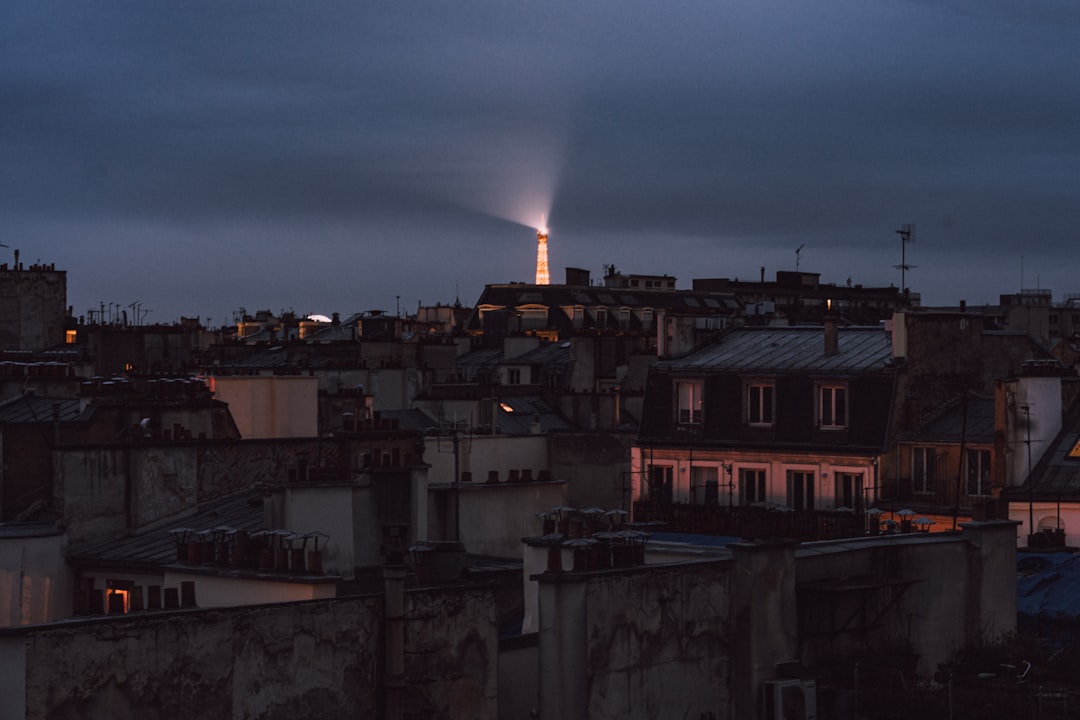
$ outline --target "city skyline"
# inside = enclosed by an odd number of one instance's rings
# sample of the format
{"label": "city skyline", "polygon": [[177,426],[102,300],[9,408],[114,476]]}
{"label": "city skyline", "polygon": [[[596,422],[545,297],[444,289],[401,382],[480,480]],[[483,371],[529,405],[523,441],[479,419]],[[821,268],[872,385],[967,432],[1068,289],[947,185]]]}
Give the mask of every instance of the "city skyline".
{"label": "city skyline", "polygon": [[419,3],[359,7],[342,3],[192,3],[172,7],[122,3],[73,8],[61,3],[15,2],[5,7],[0,39],[0,134],[5,158],[0,170],[0,261],[49,262],[68,272],[69,302],[77,316],[104,304],[142,303],[148,323],[198,315],[218,325],[240,308],[325,314],[475,300],[485,284],[533,280],[540,217],[550,226],[550,280],[562,283],[564,267],[676,276],[682,289],[695,277],[772,278],[779,269],[818,272],[823,282],[900,286],[900,226],[916,223],[916,241],[906,248],[906,283],[927,305],[984,304],[1022,288],[1052,289],[1056,300],[1080,290],[1072,249],[1080,222],[1080,140],[1073,131],[1080,109],[1070,73],[1080,34],[1080,11],[1065,3],[880,2],[813,7],[792,3],[691,3],[670,11],[644,3],[508,7],[490,1],[446,8]]}

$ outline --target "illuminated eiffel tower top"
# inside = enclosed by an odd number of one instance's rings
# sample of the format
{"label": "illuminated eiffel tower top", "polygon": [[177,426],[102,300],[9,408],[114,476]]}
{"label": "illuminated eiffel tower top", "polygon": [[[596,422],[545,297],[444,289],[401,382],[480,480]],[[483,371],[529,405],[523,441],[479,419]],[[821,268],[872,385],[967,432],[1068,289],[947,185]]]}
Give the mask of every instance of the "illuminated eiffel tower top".
{"label": "illuminated eiffel tower top", "polygon": [[547,241],[548,239],[548,230],[542,221],[541,226],[537,231],[537,251],[536,274],[535,285],[546,285],[550,284],[550,277],[548,261]]}

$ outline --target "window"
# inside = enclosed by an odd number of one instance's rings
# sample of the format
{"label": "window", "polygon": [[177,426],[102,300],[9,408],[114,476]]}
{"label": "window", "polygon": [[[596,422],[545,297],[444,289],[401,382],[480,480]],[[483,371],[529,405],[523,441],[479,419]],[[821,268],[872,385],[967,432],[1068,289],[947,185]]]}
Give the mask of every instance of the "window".
{"label": "window", "polygon": [[748,505],[757,502],[763,502],[767,501],[765,473],[765,469],[756,469],[744,468],[739,470],[739,499],[741,505]]}
{"label": "window", "polygon": [[773,402],[774,388],[772,384],[757,383],[748,385],[747,390],[747,421],[750,425],[763,426],[771,426],[773,422],[773,416],[774,406]]}
{"label": "window", "polygon": [[673,466],[665,466],[650,465],[648,469],[648,499],[652,502],[668,505],[673,503]]}
{"label": "window", "polygon": [[836,476],[835,499],[835,507],[846,507],[861,511],[863,503],[863,475],[859,473],[853,473],[837,472]]}
{"label": "window", "polygon": [[788,506],[796,510],[808,510],[814,508],[814,472],[788,470],[787,475],[787,486]]}
{"label": "window", "polygon": [[937,453],[934,447],[917,447],[913,449],[912,466],[912,492],[919,494],[933,494],[936,477]]}
{"label": "window", "polygon": [[819,389],[818,406],[818,427],[833,429],[845,428],[847,424],[847,409],[846,386],[842,385],[820,385]]}
{"label": "window", "polygon": [[130,596],[133,586],[133,582],[128,580],[116,580],[110,579],[106,581],[106,607],[105,609],[107,614],[123,614],[129,612],[129,606]]}
{"label": "window", "polygon": [[691,467],[691,502],[695,504],[717,504],[718,498],[718,471],[717,467],[701,466]]}
{"label": "window", "polygon": [[518,368],[507,368],[507,385],[516,385],[521,384],[521,370]]}
{"label": "window", "polygon": [[678,422],[684,424],[698,424],[702,422],[702,383],[698,381],[685,381],[676,383],[677,393]]}
{"label": "window", "polygon": [[990,494],[991,480],[991,471],[990,451],[983,449],[967,449],[966,453],[967,469],[967,495],[972,496],[985,496]]}

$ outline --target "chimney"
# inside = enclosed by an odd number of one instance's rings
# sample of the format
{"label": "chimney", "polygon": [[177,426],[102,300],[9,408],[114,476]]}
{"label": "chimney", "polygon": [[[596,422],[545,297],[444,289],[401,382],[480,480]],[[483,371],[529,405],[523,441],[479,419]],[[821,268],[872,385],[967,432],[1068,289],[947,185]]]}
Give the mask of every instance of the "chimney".
{"label": "chimney", "polygon": [[824,321],[824,356],[829,357],[837,355],[839,351],[838,346],[838,331],[836,319],[831,310],[826,315]]}

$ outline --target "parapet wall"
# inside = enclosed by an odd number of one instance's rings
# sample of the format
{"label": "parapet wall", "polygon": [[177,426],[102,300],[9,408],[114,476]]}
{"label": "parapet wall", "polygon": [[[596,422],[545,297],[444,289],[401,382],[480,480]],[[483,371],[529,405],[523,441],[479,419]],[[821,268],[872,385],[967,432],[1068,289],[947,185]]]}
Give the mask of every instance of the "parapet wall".
{"label": "parapet wall", "polygon": [[[381,717],[383,671],[383,599],[379,595],[277,605],[153,614],[19,628],[0,632],[0,686],[5,698],[2,716],[42,720],[93,718],[135,720],[148,717],[289,720],[296,718]],[[406,597],[404,717],[447,718],[467,717],[494,720],[496,715],[497,635],[493,589],[473,586],[407,593]]]}

